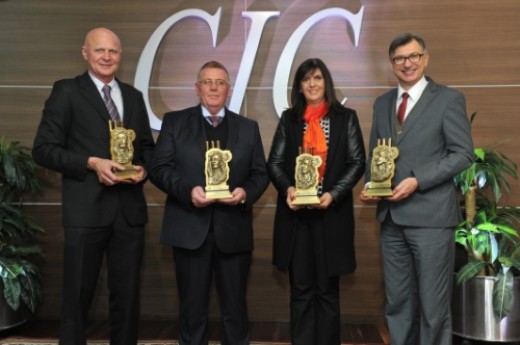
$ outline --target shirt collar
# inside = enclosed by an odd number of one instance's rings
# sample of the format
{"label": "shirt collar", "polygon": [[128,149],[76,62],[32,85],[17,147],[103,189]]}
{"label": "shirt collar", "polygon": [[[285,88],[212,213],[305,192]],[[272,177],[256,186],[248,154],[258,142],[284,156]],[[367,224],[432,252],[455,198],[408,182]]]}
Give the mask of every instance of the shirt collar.
{"label": "shirt collar", "polygon": [[415,102],[418,100],[427,86],[428,82],[424,75],[414,86],[408,90],[404,90],[399,84],[398,89],[398,94],[397,101],[399,104],[403,93],[408,93],[410,99]]}
{"label": "shirt collar", "polygon": [[[202,115],[205,117],[212,116],[208,109],[201,104]],[[224,107],[220,109],[216,116],[221,117],[223,118],[225,115],[225,107]]]}
{"label": "shirt collar", "polygon": [[[106,83],[104,83],[97,78],[89,71],[88,73],[90,77],[96,86],[97,89],[101,92],[102,92],[102,89],[105,84]],[[119,86],[117,82],[114,77],[108,84],[105,85],[109,85],[113,91],[114,88],[115,89],[119,89]]]}

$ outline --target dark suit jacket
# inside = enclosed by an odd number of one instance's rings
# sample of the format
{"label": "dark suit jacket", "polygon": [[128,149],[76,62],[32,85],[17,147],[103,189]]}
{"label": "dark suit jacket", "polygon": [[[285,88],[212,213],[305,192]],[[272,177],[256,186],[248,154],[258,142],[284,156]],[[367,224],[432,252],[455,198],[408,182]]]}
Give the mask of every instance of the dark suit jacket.
{"label": "dark suit jacket", "polygon": [[226,122],[228,126],[227,147],[220,147],[231,151],[233,159],[229,162],[230,172],[228,183],[231,191],[240,186],[246,191],[247,197],[245,205],[229,206],[217,203],[203,208],[195,208],[191,201],[191,191],[196,186],[205,186],[205,164],[206,138],[201,105],[165,114],[153,158],[150,174],[150,180],[167,194],[160,243],[180,248],[195,249],[201,246],[207,236],[212,220],[216,243],[220,250],[227,253],[249,251],[253,249],[252,206],[261,196],[267,187],[269,182],[265,164],[265,158],[258,123],[232,112],[226,109]]}
{"label": "dark suit jacket", "polygon": [[394,186],[407,177],[416,177],[419,183],[419,189],[408,198],[400,202],[388,202],[383,200],[377,204],[377,220],[383,222],[389,211],[394,222],[399,225],[417,227],[445,228],[457,225],[461,219],[456,191],[453,182],[453,177],[470,165],[474,157],[470,126],[466,112],[464,95],[456,90],[436,83],[428,78],[428,85],[404,122],[401,135],[397,135],[395,106],[397,95],[397,88],[379,97],[374,104],[374,115],[370,141],[370,154],[366,169],[367,182],[370,180],[371,155],[378,138],[392,138],[392,145],[397,146],[400,152],[395,165]]}
{"label": "dark suit jacket", "polygon": [[[87,161],[90,156],[110,159],[110,151],[109,114],[101,96],[87,72],[75,78],[57,81],[54,85],[50,96],[46,101],[42,119],[37,132],[33,147],[33,157],[39,165],[62,173],[63,224],[67,227],[101,227],[111,223],[119,206],[123,209],[127,221],[132,225],[141,225],[147,222],[147,211],[142,184],[135,185],[123,184],[107,187],[100,183],[95,172],[87,169]],[[118,81],[122,94],[124,109],[124,127],[135,130],[136,138],[133,143],[135,152],[133,164],[146,167],[150,161],[154,145],[146,109],[141,93],[130,85]]]}
{"label": "dark suit jacket", "polygon": [[[330,132],[325,176],[322,183],[324,192],[329,192],[335,200],[324,213],[325,229],[324,228],[328,272],[331,276],[344,274],[353,272],[356,267],[354,248],[354,223],[352,190],[363,175],[366,158],[362,134],[356,112],[352,109],[344,108],[341,112],[330,114]],[[273,246],[273,262],[280,270],[287,271],[292,255],[292,249],[295,240],[297,213],[302,211],[291,211],[286,203],[287,189],[295,184],[295,161],[303,142],[304,122],[292,120],[294,116],[289,109],[283,113],[274,137],[268,162],[268,167],[272,182],[278,191],[277,207],[275,216]]]}

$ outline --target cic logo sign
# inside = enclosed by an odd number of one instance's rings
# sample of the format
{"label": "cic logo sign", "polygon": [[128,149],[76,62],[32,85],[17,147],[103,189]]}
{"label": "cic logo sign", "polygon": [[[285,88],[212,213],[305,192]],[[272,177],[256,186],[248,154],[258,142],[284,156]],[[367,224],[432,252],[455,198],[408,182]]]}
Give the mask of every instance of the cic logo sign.
{"label": "cic logo sign", "polygon": [[[338,17],[343,19],[351,25],[354,36],[354,46],[357,47],[363,18],[364,6],[356,14],[341,8],[330,8],[321,10],[313,14],[299,25],[287,41],[278,61],[273,82],[273,104],[279,117],[283,110],[288,107],[287,90],[289,83],[290,66],[292,66],[297,50],[308,31],[316,24],[324,19],[331,17]],[[152,129],[159,130],[161,126],[161,121],[151,109],[148,91],[155,57],[161,42],[169,30],[180,21],[190,18],[203,21],[208,24],[212,35],[213,48],[216,48],[217,35],[219,28],[222,8],[220,6],[217,11],[212,15],[200,9],[189,9],[181,11],[167,18],[153,33],[147,43],[141,55],[137,66],[134,84],[136,88],[142,91],[149,116]],[[260,39],[267,21],[280,15],[280,11],[243,11],[241,17],[251,19],[251,28],[244,47],[243,54],[234,85],[233,91],[229,105],[229,109],[239,113],[259,46]]]}

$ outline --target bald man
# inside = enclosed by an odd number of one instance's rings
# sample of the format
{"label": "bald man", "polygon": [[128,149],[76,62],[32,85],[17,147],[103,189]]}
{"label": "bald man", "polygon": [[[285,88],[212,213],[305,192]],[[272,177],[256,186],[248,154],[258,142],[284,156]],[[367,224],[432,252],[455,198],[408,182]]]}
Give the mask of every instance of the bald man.
{"label": "bald man", "polygon": [[[72,79],[65,79],[56,82],[46,102],[33,146],[33,156],[38,165],[62,173],[62,220],[64,228],[64,268],[60,339],[60,345],[86,345],[85,331],[88,313],[96,286],[102,261],[106,253],[109,295],[110,345],[131,345],[137,343],[139,312],[139,277],[144,241],[144,226],[147,221],[147,208],[143,191],[148,163],[151,159],[154,143],[142,94],[133,87],[114,78],[121,62],[122,50],[120,41],[115,33],[105,28],[95,28],[87,34],[82,49],[82,55],[87,65],[88,71]],[[113,118],[113,106],[106,106],[103,89],[107,84],[110,88],[108,92],[117,111],[116,115],[123,126],[135,132],[133,162],[136,172],[129,180],[120,178],[114,173],[125,168],[110,159],[110,141],[109,120]]]}

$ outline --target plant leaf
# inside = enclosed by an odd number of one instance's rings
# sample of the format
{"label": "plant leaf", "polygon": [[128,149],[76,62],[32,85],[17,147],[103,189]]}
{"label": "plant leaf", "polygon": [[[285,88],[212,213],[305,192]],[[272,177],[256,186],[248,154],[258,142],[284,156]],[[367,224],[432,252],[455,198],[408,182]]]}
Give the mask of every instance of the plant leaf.
{"label": "plant leaf", "polygon": [[42,249],[37,240],[37,235],[44,232],[43,228],[34,223],[22,208],[22,201],[26,193],[37,194],[41,191],[41,184],[36,172],[36,165],[30,154],[30,148],[26,147],[15,141],[8,143],[0,136],[0,282],[4,289],[4,296],[6,301],[12,309],[17,310],[22,304],[34,313],[37,305],[42,299],[41,279],[36,266],[31,260],[33,256],[43,256]]}
{"label": "plant leaf", "polygon": [[497,225],[489,222],[484,222],[486,223],[482,223],[475,226],[478,230],[490,232],[499,232]]}
{"label": "plant leaf", "polygon": [[486,154],[484,149],[482,148],[476,147],[478,148],[474,148],[474,154],[478,160],[484,161],[485,157]]}
{"label": "plant leaf", "polygon": [[460,284],[477,275],[480,271],[486,267],[486,262],[478,261],[471,261],[465,265],[457,272],[456,279],[457,284]]}
{"label": "plant leaf", "polygon": [[490,239],[490,250],[491,262],[496,262],[494,261],[498,258],[499,252],[499,250],[498,243],[495,236],[491,234]]}
{"label": "plant leaf", "polygon": [[508,272],[507,274],[498,273],[493,289],[493,308],[495,313],[497,317],[501,320],[505,317],[511,312],[513,305],[514,301],[513,286],[514,278],[512,273]]}
{"label": "plant leaf", "polygon": [[20,306],[21,285],[19,280],[16,278],[12,278],[3,280],[4,284],[4,296],[6,300],[9,305],[13,310],[17,310]]}

